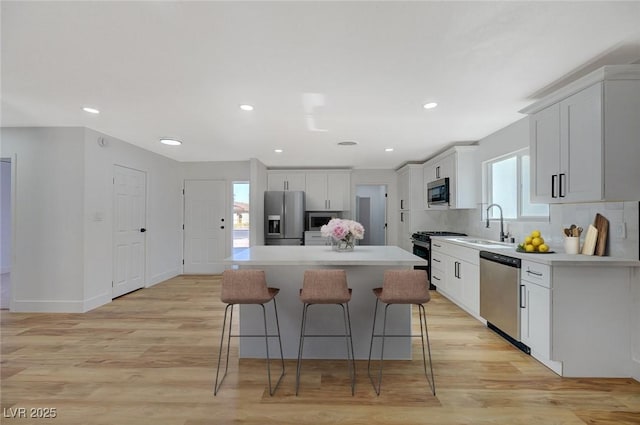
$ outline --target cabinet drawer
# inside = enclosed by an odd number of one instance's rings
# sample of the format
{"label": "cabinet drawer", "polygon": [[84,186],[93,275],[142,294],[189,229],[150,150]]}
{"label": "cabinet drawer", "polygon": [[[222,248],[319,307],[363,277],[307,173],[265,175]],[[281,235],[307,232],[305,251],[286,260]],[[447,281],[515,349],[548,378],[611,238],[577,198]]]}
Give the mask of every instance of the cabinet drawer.
{"label": "cabinet drawer", "polygon": [[551,288],[551,270],[550,266],[528,261],[522,261],[521,266],[521,278],[527,281],[532,282],[547,288]]}
{"label": "cabinet drawer", "polygon": [[458,260],[467,262],[475,265],[479,265],[479,251],[474,248],[466,247],[453,243],[437,240],[431,240],[434,255],[437,252],[453,257]]}
{"label": "cabinet drawer", "polygon": [[431,269],[437,269],[444,270],[445,266],[445,257],[442,253],[434,251],[432,251],[431,254]]}

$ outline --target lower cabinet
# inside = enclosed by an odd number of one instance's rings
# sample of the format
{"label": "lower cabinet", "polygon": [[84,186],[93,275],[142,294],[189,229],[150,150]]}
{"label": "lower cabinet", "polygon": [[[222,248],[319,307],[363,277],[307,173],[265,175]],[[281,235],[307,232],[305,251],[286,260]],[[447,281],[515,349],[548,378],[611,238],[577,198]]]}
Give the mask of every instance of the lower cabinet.
{"label": "lower cabinet", "polygon": [[432,248],[431,259],[431,270],[432,282],[442,294],[475,317],[479,318],[479,250],[437,240],[431,243]]}
{"label": "lower cabinet", "polygon": [[521,292],[521,341],[531,349],[531,355],[537,358],[549,359],[551,354],[550,349],[550,342],[551,338],[550,331],[551,295],[551,290],[540,285],[522,280],[520,288]]}

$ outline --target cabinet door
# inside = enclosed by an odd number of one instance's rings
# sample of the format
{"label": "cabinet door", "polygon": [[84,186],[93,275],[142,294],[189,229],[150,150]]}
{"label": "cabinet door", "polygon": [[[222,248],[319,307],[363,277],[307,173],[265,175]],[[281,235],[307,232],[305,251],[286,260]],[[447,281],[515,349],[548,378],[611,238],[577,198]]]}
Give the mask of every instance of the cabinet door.
{"label": "cabinet door", "polygon": [[277,173],[269,172],[267,179],[267,190],[274,191],[281,191],[286,190],[286,185],[287,177],[285,173]]}
{"label": "cabinet door", "polygon": [[410,171],[407,167],[399,172],[398,177],[398,195],[399,201],[398,208],[401,210],[406,210],[410,209],[410,204],[409,195],[411,191],[410,184]]}
{"label": "cabinet door", "polygon": [[327,184],[327,199],[328,209],[335,211],[341,211],[350,210],[350,195],[351,189],[350,176],[346,173],[328,173],[326,178]]}
{"label": "cabinet door", "polygon": [[479,273],[480,275],[479,266],[463,261],[459,261],[458,272],[458,277],[462,280],[461,295],[462,302],[474,315],[479,315]]}
{"label": "cabinet door", "polygon": [[431,283],[437,287],[438,291],[445,293],[448,293],[446,262],[446,256],[436,250],[432,250],[431,255],[430,269],[431,279]]}
{"label": "cabinet door", "polygon": [[521,341],[531,348],[532,354],[536,358],[540,357],[545,359],[549,359],[551,354],[550,350],[551,332],[550,326],[551,298],[551,293],[550,289],[524,280],[521,283],[521,323]]}
{"label": "cabinet door", "polygon": [[302,172],[298,173],[291,173],[287,174],[287,190],[292,191],[306,191],[306,175]]}
{"label": "cabinet door", "polygon": [[306,180],[306,209],[312,211],[318,211],[327,210],[327,177],[326,173],[307,173]]}
{"label": "cabinet door", "polygon": [[463,283],[460,277],[460,268],[461,262],[457,259],[448,255],[443,257],[446,265],[447,277],[447,290],[451,298],[456,304],[460,304],[462,301],[462,289]]}
{"label": "cabinet door", "polygon": [[436,170],[439,177],[437,178],[443,178],[447,177],[451,178],[455,177],[455,152],[438,161],[436,166]]}
{"label": "cabinet door", "polygon": [[559,187],[559,197],[562,202],[600,201],[603,196],[603,155],[602,151],[603,145],[602,83],[598,83],[560,102],[560,164],[558,181]]}
{"label": "cabinet door", "polygon": [[560,105],[555,104],[531,116],[530,121],[530,144],[531,166],[530,182],[531,200],[535,202],[551,203],[558,202],[558,184],[560,164],[559,148],[560,142]]}
{"label": "cabinet door", "polygon": [[413,234],[411,219],[411,213],[407,211],[400,211],[399,236],[399,241],[398,245],[405,250],[409,252],[413,252],[413,244],[411,238],[412,232]]}

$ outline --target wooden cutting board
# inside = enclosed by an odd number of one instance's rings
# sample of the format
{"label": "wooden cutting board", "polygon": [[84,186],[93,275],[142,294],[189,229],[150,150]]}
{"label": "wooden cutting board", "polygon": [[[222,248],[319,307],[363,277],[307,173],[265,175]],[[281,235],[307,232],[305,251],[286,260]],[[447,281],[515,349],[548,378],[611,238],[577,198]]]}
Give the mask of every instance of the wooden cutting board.
{"label": "wooden cutting board", "polygon": [[596,243],[598,235],[598,231],[595,226],[590,224],[587,230],[582,250],[582,255],[593,255],[595,250]]}
{"label": "wooden cutting board", "polygon": [[605,255],[607,239],[608,235],[609,221],[605,217],[598,213],[595,219],[594,225],[598,231],[597,239],[595,249],[595,255],[601,256]]}

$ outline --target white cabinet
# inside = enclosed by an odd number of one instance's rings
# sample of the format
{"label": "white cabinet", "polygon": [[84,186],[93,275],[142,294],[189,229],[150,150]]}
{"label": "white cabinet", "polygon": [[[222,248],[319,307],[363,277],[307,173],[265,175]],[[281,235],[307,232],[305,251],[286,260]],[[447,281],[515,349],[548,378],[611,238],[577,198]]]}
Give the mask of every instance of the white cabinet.
{"label": "white cabinet", "polygon": [[399,210],[406,210],[417,209],[424,210],[424,178],[423,172],[424,168],[422,164],[407,164],[398,170],[398,193],[399,202],[398,206]]}
{"label": "white cabinet", "polygon": [[523,261],[521,271],[520,298],[520,317],[521,341],[531,349],[531,355],[537,359],[544,362],[551,358],[551,270],[549,266]]}
{"label": "white cabinet", "polygon": [[413,245],[411,237],[413,233],[413,228],[411,219],[412,217],[410,211],[400,211],[399,216],[400,216],[399,235],[399,247],[409,252],[413,252]]}
{"label": "white cabinet", "polygon": [[475,317],[479,318],[479,254],[478,250],[435,239],[431,240],[431,270],[432,282],[442,294]]}
{"label": "white cabinet", "polygon": [[350,192],[351,188],[350,179],[350,174],[347,172],[308,172],[306,175],[306,209],[310,211],[339,211],[350,210]]}
{"label": "white cabinet", "polygon": [[[470,146],[455,146],[440,154],[426,162],[423,167],[424,177],[423,189],[424,193],[424,205],[431,209],[455,208],[460,209],[477,208],[479,200],[477,194],[480,186],[477,179],[480,174],[479,163],[473,156],[478,147],[474,145]],[[428,182],[448,177],[449,181],[449,206],[444,206],[438,205],[430,207],[427,203],[428,198],[426,194]]]}
{"label": "white cabinet", "polygon": [[306,176],[304,172],[278,171],[270,171],[267,172],[267,190],[274,191],[306,191]]}
{"label": "white cabinet", "polygon": [[640,167],[636,167],[640,156],[640,146],[637,142],[637,136],[640,132],[640,120],[638,114],[640,106],[640,65],[606,66],[588,75],[521,111],[530,114],[531,196],[532,202],[547,203],[567,203],[612,200],[631,200],[640,199],[640,185],[632,185],[628,182],[640,181]]}

